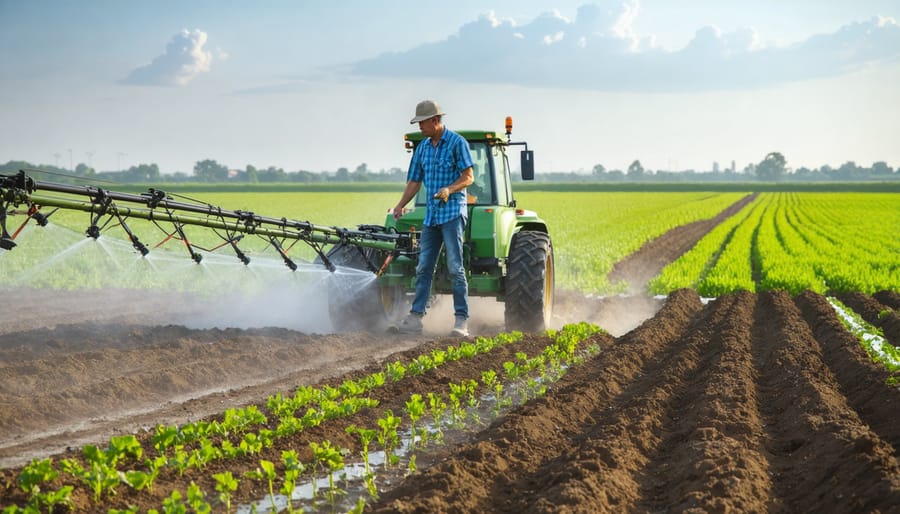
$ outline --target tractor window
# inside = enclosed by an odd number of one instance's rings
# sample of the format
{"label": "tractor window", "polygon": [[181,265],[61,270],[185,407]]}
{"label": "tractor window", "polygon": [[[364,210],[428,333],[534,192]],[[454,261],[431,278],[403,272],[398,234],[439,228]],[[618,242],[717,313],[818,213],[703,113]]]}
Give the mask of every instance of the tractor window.
{"label": "tractor window", "polygon": [[[496,205],[495,199],[491,157],[492,149],[483,142],[470,142],[469,145],[473,163],[473,172],[474,182],[467,190],[468,200],[470,204],[481,205]],[[415,198],[415,204],[419,206],[425,205],[426,195],[424,184]]]}

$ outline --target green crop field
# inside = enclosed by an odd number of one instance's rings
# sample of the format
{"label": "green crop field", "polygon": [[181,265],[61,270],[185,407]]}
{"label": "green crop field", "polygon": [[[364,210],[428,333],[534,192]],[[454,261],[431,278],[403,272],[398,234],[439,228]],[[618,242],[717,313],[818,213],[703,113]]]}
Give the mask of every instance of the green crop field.
{"label": "green crop field", "polygon": [[806,289],[824,293],[857,291],[871,293],[881,290],[900,290],[900,195],[868,193],[769,193],[760,195],[753,204],[712,231],[691,250],[666,268],[651,284],[653,292],[666,293],[680,287],[695,287],[701,295],[715,296],[738,290],[757,291],[778,289],[796,293]]}
{"label": "green crop field", "polygon": [[558,286],[598,293],[614,292],[621,289],[623,285],[609,284],[606,277],[615,263],[637,250],[646,242],[678,226],[702,219],[711,218],[748,193],[714,193],[704,192],[670,193],[536,192],[528,192],[517,195],[519,206],[538,212],[547,222],[552,232],[557,269],[557,282]]}

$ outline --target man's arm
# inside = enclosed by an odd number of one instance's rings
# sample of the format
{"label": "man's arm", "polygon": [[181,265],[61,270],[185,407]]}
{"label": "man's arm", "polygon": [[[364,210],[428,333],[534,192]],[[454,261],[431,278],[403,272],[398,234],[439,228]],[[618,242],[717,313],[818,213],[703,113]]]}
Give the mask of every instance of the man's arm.
{"label": "man's arm", "polygon": [[402,215],[402,210],[417,194],[421,186],[421,182],[408,181],[404,191],[399,202],[393,209],[393,215],[396,220]]}

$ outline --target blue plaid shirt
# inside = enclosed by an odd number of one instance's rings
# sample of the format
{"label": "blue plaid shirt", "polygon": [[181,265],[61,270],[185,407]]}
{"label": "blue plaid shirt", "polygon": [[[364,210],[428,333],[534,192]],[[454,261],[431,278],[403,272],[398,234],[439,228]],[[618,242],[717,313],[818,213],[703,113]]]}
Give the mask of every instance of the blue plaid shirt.
{"label": "blue plaid shirt", "polygon": [[430,138],[424,139],[416,148],[410,163],[407,181],[424,183],[426,190],[426,212],[424,224],[428,226],[443,224],[460,216],[467,216],[467,200],[465,190],[451,194],[446,202],[432,197],[442,188],[449,186],[459,178],[464,169],[474,166],[467,142],[462,136],[445,128],[437,146],[432,145]]}

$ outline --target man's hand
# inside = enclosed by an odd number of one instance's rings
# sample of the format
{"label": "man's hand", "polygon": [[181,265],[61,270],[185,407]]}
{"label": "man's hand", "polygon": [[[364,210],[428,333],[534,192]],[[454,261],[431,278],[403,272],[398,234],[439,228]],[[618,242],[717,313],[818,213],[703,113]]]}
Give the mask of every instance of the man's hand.
{"label": "man's hand", "polygon": [[393,216],[395,220],[400,218],[403,214],[403,208],[401,207],[394,207],[392,211],[393,211]]}
{"label": "man's hand", "polygon": [[435,194],[433,198],[442,200],[443,202],[447,202],[448,198],[449,198],[450,192],[449,188],[445,187],[443,187]]}

